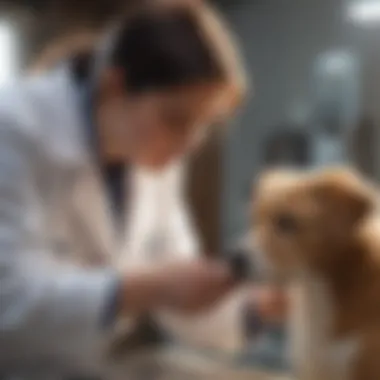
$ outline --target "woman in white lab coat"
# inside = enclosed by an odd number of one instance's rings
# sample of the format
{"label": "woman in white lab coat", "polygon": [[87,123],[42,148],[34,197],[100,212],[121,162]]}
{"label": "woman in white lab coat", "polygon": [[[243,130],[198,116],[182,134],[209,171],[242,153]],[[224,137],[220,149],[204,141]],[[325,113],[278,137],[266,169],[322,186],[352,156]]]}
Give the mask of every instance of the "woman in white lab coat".
{"label": "woman in white lab coat", "polygon": [[[203,139],[211,125],[231,115],[244,94],[244,76],[233,42],[214,12],[203,2],[157,0],[132,12],[114,28],[104,43],[90,56],[63,64],[45,75],[24,79],[1,90],[0,101],[0,375],[31,373],[68,375],[98,369],[110,331],[119,318],[133,318],[144,313],[164,310],[179,313],[207,308],[236,285],[226,264],[200,260],[189,261],[197,247],[190,240],[180,239],[185,246],[178,246],[167,237],[159,264],[152,268],[138,263],[142,257],[126,226],[136,213],[134,199],[138,199],[138,174],[132,168],[143,168],[151,173],[167,171],[169,177],[180,178],[179,162]],[[162,227],[175,218],[163,203],[159,209]],[[181,203],[175,184],[169,198]],[[175,263],[181,254],[188,257],[184,263]],[[177,226],[185,225],[180,216]],[[150,208],[160,206],[158,200]]]}

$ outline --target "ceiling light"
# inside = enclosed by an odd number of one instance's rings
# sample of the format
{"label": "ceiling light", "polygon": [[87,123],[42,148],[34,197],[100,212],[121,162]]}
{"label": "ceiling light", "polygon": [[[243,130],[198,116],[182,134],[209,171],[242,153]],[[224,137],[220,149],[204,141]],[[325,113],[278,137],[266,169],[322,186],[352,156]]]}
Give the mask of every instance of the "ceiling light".
{"label": "ceiling light", "polygon": [[348,6],[347,13],[348,17],[352,22],[360,24],[367,24],[380,23],[380,1],[372,0],[367,0],[363,1],[357,1],[352,3]]}

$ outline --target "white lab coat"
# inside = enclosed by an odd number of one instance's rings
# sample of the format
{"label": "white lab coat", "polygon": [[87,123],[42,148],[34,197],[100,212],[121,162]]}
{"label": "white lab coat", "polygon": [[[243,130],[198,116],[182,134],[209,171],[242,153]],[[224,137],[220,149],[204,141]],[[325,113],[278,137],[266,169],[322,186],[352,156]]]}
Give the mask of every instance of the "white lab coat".
{"label": "white lab coat", "polygon": [[[11,85],[0,92],[0,373],[22,368],[44,368],[59,367],[63,369],[91,367],[95,363],[102,363],[96,357],[101,354],[109,332],[101,328],[100,323],[106,300],[115,280],[114,270],[138,261],[145,265],[152,262],[151,251],[145,248],[143,236],[148,236],[156,221],[143,219],[147,216],[141,209],[151,207],[137,198],[144,192],[153,189],[143,183],[150,180],[137,170],[134,185],[142,189],[134,192],[135,200],[130,200],[129,229],[117,240],[103,185],[86,141],[83,116],[76,88],[66,67],[62,67],[42,77],[32,78]],[[198,245],[190,227],[180,191],[182,170],[179,166],[167,169],[167,180],[173,196],[167,198],[170,204],[165,211],[165,230],[168,252],[176,257],[197,255]],[[171,316],[159,316],[168,329],[172,328],[176,335],[184,338],[195,335],[194,324]],[[224,330],[210,335],[214,339],[228,330],[224,325]],[[209,329],[201,328],[202,340]],[[223,313],[223,325],[227,314]],[[234,320],[232,330],[236,332]],[[230,327],[231,318],[227,318]]]}

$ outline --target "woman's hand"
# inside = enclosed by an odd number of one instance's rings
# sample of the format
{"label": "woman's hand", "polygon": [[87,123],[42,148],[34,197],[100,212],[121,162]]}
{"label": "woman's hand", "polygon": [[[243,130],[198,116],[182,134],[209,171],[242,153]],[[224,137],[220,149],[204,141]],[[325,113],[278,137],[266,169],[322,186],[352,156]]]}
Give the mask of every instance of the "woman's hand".
{"label": "woman's hand", "polygon": [[164,285],[163,296],[163,306],[170,308],[183,313],[189,313],[201,311],[212,307],[232,290],[236,284],[235,283],[234,276],[229,265],[223,261],[209,260],[204,259],[191,262],[168,266],[164,271],[163,276],[165,277],[163,280]]}
{"label": "woman's hand", "polygon": [[230,267],[227,262],[205,259],[198,259],[198,260],[175,263],[159,267],[149,268],[138,270],[126,276],[124,283],[123,290],[124,295],[122,308],[125,314],[136,314],[163,309],[169,309],[178,313],[196,313],[212,307],[225,296],[237,285]]}

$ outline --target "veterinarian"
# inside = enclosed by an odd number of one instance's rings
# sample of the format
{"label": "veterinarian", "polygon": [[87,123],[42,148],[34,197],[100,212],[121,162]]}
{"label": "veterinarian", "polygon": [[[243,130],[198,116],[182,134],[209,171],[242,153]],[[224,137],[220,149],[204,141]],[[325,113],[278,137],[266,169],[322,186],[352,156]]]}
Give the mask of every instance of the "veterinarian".
{"label": "veterinarian", "polygon": [[167,309],[179,313],[200,312],[225,296],[236,285],[230,270],[224,263],[201,259],[183,263],[162,265],[153,269],[126,269],[117,273],[111,268],[124,244],[123,228],[127,218],[128,169],[132,165],[151,171],[159,171],[186,156],[200,143],[212,125],[229,117],[244,96],[244,80],[240,64],[229,35],[222,27],[217,16],[204,4],[182,1],[162,4],[137,9],[115,28],[93,54],[69,60],[45,75],[25,79],[2,90],[0,97],[0,378],[13,374],[42,375],[59,373],[64,376],[92,371],[101,360],[111,330],[118,319],[132,317],[157,309]]}

